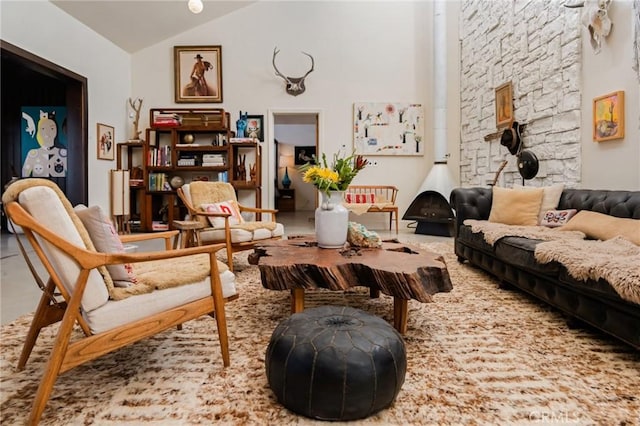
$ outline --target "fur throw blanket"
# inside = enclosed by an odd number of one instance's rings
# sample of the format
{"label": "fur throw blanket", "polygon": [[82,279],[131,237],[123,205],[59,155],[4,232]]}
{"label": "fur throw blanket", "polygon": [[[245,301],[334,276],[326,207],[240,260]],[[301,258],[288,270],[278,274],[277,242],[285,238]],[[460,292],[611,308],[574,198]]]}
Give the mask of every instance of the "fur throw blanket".
{"label": "fur throw blanket", "polygon": [[640,247],[621,237],[616,237],[605,241],[597,240],[574,241],[558,241],[542,242],[535,247],[535,259],[541,263],[548,263],[554,261],[561,263],[573,278],[585,281],[589,279],[596,280],[603,279],[607,281],[623,299],[640,304]]}
{"label": "fur throw blanket", "polygon": [[[207,278],[210,274],[209,254],[197,254],[199,255],[186,256],[168,260],[160,260],[137,263],[133,264],[133,269],[136,276],[136,283],[128,287],[116,287],[111,295],[111,299],[116,300],[121,300],[133,295],[148,293],[157,290],[199,282]],[[228,266],[217,260],[219,272],[221,273],[228,270]]]}
{"label": "fur throw blanket", "polygon": [[557,228],[551,228],[540,226],[524,226],[508,225],[486,221],[468,219],[463,222],[465,225],[470,226],[473,233],[483,233],[484,238],[487,243],[493,246],[499,239],[509,236],[530,238],[538,240],[549,241],[559,240],[563,241],[570,240],[583,240],[586,236],[583,232],[577,231],[561,231]]}

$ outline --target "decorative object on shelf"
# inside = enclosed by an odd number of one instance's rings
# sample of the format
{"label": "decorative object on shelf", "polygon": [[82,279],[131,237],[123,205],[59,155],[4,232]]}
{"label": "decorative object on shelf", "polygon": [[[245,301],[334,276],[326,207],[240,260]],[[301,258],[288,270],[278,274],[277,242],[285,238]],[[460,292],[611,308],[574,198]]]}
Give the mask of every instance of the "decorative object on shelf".
{"label": "decorative object on shelf", "polygon": [[242,181],[246,181],[246,168],[245,163],[246,159],[246,155],[238,155],[238,162],[236,168],[236,173],[235,180]]}
{"label": "decorative object on shelf", "polygon": [[97,123],[97,158],[104,160],[114,160],[115,156],[114,152],[115,150],[115,134],[114,127],[101,123]]}
{"label": "decorative object on shelf", "polygon": [[496,126],[498,129],[510,127],[514,119],[513,98],[513,93],[512,82],[510,81],[501,85],[495,89]]}
{"label": "decorative object on shelf", "polygon": [[245,132],[246,137],[254,138],[262,142],[264,141],[264,129],[263,131],[264,115],[247,115],[247,126]]}
{"label": "decorative object on shelf", "polygon": [[221,46],[174,46],[174,86],[176,103],[219,103],[223,102],[222,89],[222,72]]}
{"label": "decorative object on shelf", "polygon": [[187,144],[191,144],[194,142],[195,138],[193,134],[191,133],[186,133],[188,134],[184,134],[183,139],[182,137],[183,142]]}
{"label": "decorative object on shelf", "polygon": [[250,181],[254,184],[256,184],[257,180],[257,163],[253,163],[255,164],[250,165]]}
{"label": "decorative object on shelf", "polygon": [[342,205],[344,192],[360,170],[364,169],[367,163],[366,159],[360,155],[351,154],[350,156],[341,158],[338,154],[334,154],[331,166],[327,163],[326,154],[322,153],[321,161],[318,165],[306,164],[300,167],[305,182],[311,183],[321,192],[322,202],[315,212],[316,239],[320,248],[341,248],[347,240],[348,221],[349,211]]}
{"label": "decorative object on shelf", "polygon": [[286,189],[290,188],[291,180],[288,174],[288,167],[293,165],[293,157],[289,155],[280,155],[279,160],[279,165],[281,168],[284,167],[284,174],[282,180],[282,186]]}
{"label": "decorative object on shelf", "polygon": [[141,140],[140,136],[141,132],[139,129],[139,121],[141,108],[143,100],[138,98],[133,101],[130,97],[128,100],[129,104],[133,110],[130,114],[130,116],[133,120],[133,130],[131,139],[128,141],[139,141]]}
{"label": "decorative object on shelf", "polygon": [[183,178],[181,176],[177,175],[170,178],[170,182],[169,182],[172,188],[175,189],[182,187],[184,184],[185,183]]}
{"label": "decorative object on shelf", "polygon": [[381,103],[367,102],[354,103],[353,134],[355,151],[359,154],[366,155],[387,155],[420,156],[424,155],[424,111],[422,105],[417,103],[395,103],[387,102]]}
{"label": "decorative object on shelf", "polygon": [[245,112],[244,115],[241,110],[239,113],[239,118],[236,122],[236,130],[237,128],[236,137],[239,138],[244,138],[245,136],[245,131],[247,127],[247,121],[248,113]]}
{"label": "decorative object on shelf", "polygon": [[313,56],[305,52],[301,52],[305,55],[309,56],[311,60],[311,68],[304,76],[295,78],[293,77],[288,77],[281,73],[277,68],[275,61],[276,56],[279,52],[276,46],[273,53],[272,62],[275,71],[277,76],[281,77],[286,83],[286,92],[293,96],[297,96],[305,92],[306,89],[305,84],[305,80],[308,75],[314,70],[314,61]]}
{"label": "decorative object on shelf", "polygon": [[595,98],[593,102],[593,137],[594,141],[604,141],[624,138],[624,91],[618,91]]}

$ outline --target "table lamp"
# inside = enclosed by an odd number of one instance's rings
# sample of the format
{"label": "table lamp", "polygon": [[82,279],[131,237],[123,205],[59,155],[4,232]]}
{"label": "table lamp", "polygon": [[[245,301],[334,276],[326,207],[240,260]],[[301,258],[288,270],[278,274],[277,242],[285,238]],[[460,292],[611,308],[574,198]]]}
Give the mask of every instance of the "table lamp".
{"label": "table lamp", "polygon": [[291,180],[288,174],[288,166],[292,166],[293,164],[293,157],[289,155],[281,155],[279,158],[279,166],[285,168],[285,171],[283,176],[282,183],[283,188],[287,189],[289,188],[291,184]]}

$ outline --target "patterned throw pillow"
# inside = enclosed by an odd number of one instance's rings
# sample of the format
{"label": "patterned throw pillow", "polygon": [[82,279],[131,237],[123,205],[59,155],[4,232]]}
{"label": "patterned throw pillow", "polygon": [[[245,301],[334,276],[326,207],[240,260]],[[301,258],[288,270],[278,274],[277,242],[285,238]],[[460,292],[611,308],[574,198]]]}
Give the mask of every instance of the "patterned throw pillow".
{"label": "patterned throw pillow", "polygon": [[373,193],[363,193],[359,194],[347,193],[345,196],[345,202],[350,203],[359,203],[357,204],[364,203],[374,203],[375,201],[375,194]]}
{"label": "patterned throw pillow", "polygon": [[[99,206],[92,206],[87,208],[82,206],[77,206],[74,209],[85,227],[97,251],[104,253],[124,253],[125,249],[110,219],[107,217]],[[131,264],[120,264],[118,265],[107,265],[106,267],[116,287],[128,287],[137,281]]]}
{"label": "patterned throw pillow", "polygon": [[566,210],[549,210],[544,213],[542,220],[540,224],[547,227],[557,227],[565,225],[578,211],[575,209],[570,209]]}
{"label": "patterned throw pillow", "polygon": [[[203,204],[199,207],[204,211],[210,213],[226,213],[230,214],[229,221],[229,225],[237,225],[245,222],[244,218],[240,215],[239,206],[235,200],[222,201],[224,202],[208,204]],[[213,227],[225,227],[225,217],[208,217],[209,221]]]}

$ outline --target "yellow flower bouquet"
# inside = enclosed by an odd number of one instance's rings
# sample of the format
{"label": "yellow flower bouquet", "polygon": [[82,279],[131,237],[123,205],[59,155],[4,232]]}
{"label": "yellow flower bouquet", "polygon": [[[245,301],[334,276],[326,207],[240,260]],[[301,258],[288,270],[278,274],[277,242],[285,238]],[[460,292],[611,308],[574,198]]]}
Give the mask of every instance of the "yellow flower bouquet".
{"label": "yellow flower bouquet", "polygon": [[314,185],[321,191],[328,193],[331,191],[345,191],[360,170],[364,169],[368,162],[362,155],[357,155],[353,152],[350,156],[344,157],[340,157],[337,153],[333,155],[333,162],[329,167],[326,156],[323,152],[321,164],[314,155],[314,160],[316,164],[307,163],[298,168],[303,174],[303,181]]}

